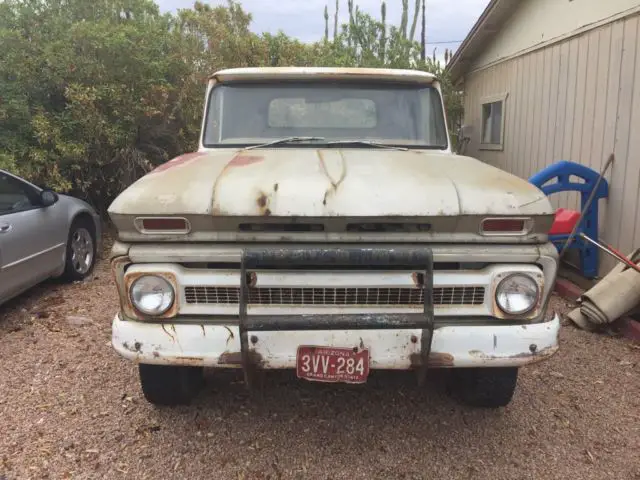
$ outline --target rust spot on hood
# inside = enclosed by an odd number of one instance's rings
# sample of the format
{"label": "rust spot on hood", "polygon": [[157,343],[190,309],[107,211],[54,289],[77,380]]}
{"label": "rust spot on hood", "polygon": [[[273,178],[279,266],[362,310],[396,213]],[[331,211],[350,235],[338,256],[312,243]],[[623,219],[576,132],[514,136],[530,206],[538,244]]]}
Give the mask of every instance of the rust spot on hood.
{"label": "rust spot on hood", "polygon": [[268,206],[269,197],[263,192],[261,192],[256,201],[260,211],[260,214],[266,216],[270,216],[272,211],[268,208],[267,204]]}
{"label": "rust spot on hood", "polygon": [[198,157],[207,154],[204,152],[191,152],[179,156],[172,159],[154,169],[149,173],[158,173],[174,167],[185,163]]}

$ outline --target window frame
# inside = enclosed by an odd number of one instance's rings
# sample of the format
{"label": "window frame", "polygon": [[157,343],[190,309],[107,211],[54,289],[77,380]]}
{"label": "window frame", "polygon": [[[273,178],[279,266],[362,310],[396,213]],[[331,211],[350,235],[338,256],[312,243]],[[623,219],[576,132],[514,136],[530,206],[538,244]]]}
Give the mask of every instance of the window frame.
{"label": "window frame", "polygon": [[[506,101],[508,97],[508,93],[504,93],[482,97],[480,101],[480,127],[479,131],[480,137],[479,146],[479,150],[485,150],[504,151],[505,126],[506,106]],[[494,103],[502,103],[502,111],[500,123],[500,138],[499,143],[484,143],[484,130],[485,126],[484,111],[484,107]]]}
{"label": "window frame", "polygon": [[29,199],[32,205],[28,207],[9,211],[4,211],[0,210],[0,217],[3,216],[34,210],[42,208],[42,204],[39,204],[40,189],[37,187],[22,179],[3,170],[0,170],[0,175],[5,175],[10,182],[15,182],[18,186],[18,188],[22,189],[24,193]]}

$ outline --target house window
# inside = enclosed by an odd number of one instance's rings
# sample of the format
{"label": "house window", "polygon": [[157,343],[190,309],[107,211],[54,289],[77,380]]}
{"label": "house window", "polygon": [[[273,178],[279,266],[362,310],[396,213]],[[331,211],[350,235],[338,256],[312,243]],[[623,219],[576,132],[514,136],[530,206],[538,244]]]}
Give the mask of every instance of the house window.
{"label": "house window", "polygon": [[500,95],[498,96],[488,97],[482,100],[482,123],[480,149],[502,150],[504,141],[504,128],[505,106],[506,95]]}

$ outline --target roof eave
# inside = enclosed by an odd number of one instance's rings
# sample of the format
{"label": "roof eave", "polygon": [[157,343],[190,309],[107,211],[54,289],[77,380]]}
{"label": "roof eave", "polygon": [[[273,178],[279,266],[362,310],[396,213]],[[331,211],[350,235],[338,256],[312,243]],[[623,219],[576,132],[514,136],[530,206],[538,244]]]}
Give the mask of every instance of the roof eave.
{"label": "roof eave", "polygon": [[495,35],[502,27],[520,3],[520,0],[491,0],[458,49],[448,64],[446,69],[449,73],[454,84],[459,84],[466,73],[473,57],[487,45],[488,45]]}

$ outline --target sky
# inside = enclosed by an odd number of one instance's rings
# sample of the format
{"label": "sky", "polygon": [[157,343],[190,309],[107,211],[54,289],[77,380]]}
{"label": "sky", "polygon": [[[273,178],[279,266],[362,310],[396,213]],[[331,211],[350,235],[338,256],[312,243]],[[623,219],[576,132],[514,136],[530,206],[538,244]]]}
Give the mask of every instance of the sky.
{"label": "sky", "polygon": [[[252,13],[253,21],[251,29],[257,33],[267,32],[276,33],[280,30],[305,42],[320,40],[324,34],[324,7],[328,2],[330,19],[330,32],[332,32],[333,15],[335,7],[335,0],[239,0],[244,9]],[[430,55],[437,47],[436,57],[441,58],[446,47],[455,51],[487,5],[489,0],[426,0],[426,33],[427,49]],[[402,0],[387,0],[387,23],[399,25],[402,8]],[[363,10],[379,19],[381,0],[353,0]],[[179,8],[189,8],[193,3],[189,1],[173,0],[156,0],[162,11],[174,11]],[[348,22],[347,0],[340,0],[339,24]],[[211,5],[226,4],[226,0],[207,0]],[[409,23],[412,17],[413,0],[409,0],[410,7]],[[420,18],[416,33],[416,40],[419,40]]]}

